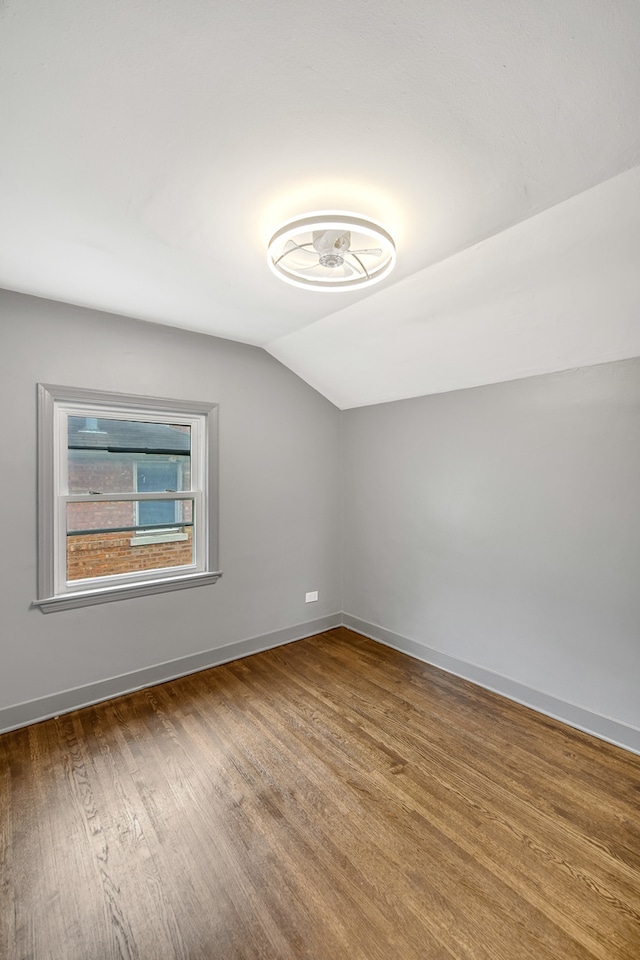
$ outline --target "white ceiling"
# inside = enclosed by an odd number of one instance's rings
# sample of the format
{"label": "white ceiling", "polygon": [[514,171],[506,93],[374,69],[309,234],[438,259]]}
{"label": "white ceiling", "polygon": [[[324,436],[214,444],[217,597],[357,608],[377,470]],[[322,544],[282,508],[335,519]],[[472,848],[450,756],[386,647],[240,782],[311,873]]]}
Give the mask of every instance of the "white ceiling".
{"label": "white ceiling", "polygon": [[[636,0],[324,0],[29,0],[6,0],[0,7],[0,286],[261,345],[342,407],[452,389],[640,354],[640,3]],[[350,210],[382,221],[397,239],[398,263],[391,277],[367,291],[328,294],[296,289],[280,282],[266,267],[265,242],[286,218],[320,209]]]}

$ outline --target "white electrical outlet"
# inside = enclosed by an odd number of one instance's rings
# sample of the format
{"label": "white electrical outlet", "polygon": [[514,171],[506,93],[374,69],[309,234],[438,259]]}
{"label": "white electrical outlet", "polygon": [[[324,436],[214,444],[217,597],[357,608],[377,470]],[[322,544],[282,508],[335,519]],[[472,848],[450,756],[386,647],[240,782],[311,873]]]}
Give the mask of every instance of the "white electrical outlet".
{"label": "white electrical outlet", "polygon": [[307,603],[314,602],[318,601],[318,591],[313,591],[305,593],[305,602]]}

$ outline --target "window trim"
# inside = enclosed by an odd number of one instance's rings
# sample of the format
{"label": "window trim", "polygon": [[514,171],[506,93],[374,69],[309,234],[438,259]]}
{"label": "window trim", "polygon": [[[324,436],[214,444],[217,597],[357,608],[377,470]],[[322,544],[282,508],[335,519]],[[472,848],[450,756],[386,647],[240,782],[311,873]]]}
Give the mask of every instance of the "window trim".
{"label": "window trim", "polygon": [[[43,613],[214,583],[223,575],[218,567],[217,533],[218,527],[217,404],[125,394],[48,384],[38,384],[38,598],[33,602]],[[105,409],[105,418],[116,409],[140,413],[145,411],[166,416],[204,417],[205,427],[202,445],[204,450],[202,500],[207,505],[202,552],[204,569],[185,573],[181,567],[176,567],[177,573],[167,573],[167,567],[150,576],[148,571],[141,572],[141,577],[130,582],[113,583],[65,592],[56,592],[55,516],[59,506],[57,481],[60,469],[59,457],[60,444],[55,435],[58,406],[77,402]]]}

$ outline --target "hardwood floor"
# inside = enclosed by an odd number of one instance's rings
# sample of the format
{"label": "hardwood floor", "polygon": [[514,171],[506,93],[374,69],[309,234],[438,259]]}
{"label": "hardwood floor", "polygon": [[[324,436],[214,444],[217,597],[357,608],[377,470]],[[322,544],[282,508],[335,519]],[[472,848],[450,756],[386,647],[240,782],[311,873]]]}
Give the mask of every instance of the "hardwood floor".
{"label": "hardwood floor", "polygon": [[640,955],[640,758],[605,744],[342,628],[0,737],[2,900],[0,955],[8,960],[258,960],[585,960],[637,960]]}

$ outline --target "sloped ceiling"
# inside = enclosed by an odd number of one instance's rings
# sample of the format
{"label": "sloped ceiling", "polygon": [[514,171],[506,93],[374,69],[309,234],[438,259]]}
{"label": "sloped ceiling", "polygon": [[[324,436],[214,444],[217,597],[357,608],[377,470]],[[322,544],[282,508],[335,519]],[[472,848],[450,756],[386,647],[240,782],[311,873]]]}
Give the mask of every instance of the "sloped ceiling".
{"label": "sloped ceiling", "polygon": [[[434,392],[640,354],[640,5],[636,0],[399,0],[394,3],[224,0],[6,0],[0,10],[0,100],[3,146],[0,156],[0,286],[264,346],[342,408]],[[285,286],[267,270],[265,247],[271,233],[287,218],[320,209],[350,210],[381,220],[397,239],[398,263],[391,277],[366,291],[330,295]]]}

